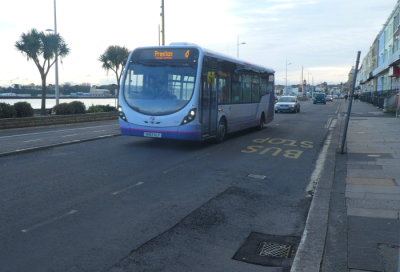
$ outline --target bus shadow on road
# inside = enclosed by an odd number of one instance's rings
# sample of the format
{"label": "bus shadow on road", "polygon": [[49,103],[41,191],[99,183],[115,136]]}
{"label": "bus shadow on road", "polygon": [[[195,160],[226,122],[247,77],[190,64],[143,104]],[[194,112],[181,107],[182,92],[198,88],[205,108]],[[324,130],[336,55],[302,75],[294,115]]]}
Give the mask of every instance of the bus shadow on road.
{"label": "bus shadow on road", "polygon": [[260,130],[256,128],[250,128],[235,132],[229,133],[226,137],[224,141],[220,143],[216,143],[215,139],[211,138],[203,141],[190,141],[171,139],[147,138],[135,138],[135,140],[126,144],[131,148],[144,148],[154,150],[180,150],[197,151],[206,149],[227,144],[233,140],[240,140],[240,138],[253,135],[259,135],[260,133],[267,132],[274,128],[273,126],[266,126],[264,129]]}
{"label": "bus shadow on road", "polygon": [[163,139],[143,138],[139,139],[141,140],[128,143],[128,146],[132,148],[136,148],[140,147],[141,148],[161,150],[182,150],[197,151],[208,147],[210,144],[203,142],[186,141],[169,139]]}

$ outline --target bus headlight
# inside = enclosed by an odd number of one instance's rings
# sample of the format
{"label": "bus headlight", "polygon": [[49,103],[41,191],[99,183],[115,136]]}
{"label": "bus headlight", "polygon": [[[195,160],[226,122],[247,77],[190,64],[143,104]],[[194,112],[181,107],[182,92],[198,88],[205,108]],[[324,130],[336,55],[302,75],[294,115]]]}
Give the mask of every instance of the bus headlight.
{"label": "bus headlight", "polygon": [[119,116],[122,120],[127,121],[127,119],[125,115],[121,106],[118,106],[118,108]]}
{"label": "bus headlight", "polygon": [[188,115],[185,116],[181,124],[184,125],[182,124],[186,124],[194,120],[196,116],[197,109],[191,109],[188,114]]}

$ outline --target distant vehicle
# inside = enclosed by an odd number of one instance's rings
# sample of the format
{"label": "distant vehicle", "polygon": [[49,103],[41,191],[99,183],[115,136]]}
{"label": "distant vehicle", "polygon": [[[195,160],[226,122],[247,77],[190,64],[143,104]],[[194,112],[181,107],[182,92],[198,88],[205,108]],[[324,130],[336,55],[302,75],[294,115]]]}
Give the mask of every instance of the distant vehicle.
{"label": "distant vehicle", "polygon": [[323,93],[319,93],[315,94],[313,101],[313,104],[321,103],[326,104],[326,95]]}
{"label": "distant vehicle", "polygon": [[300,112],[300,104],[296,96],[283,96],[281,97],[280,97],[275,105],[275,111],[276,113],[281,112],[294,112],[292,113]]}
{"label": "distant vehicle", "polygon": [[257,127],[261,129],[268,123],[272,121],[274,116],[274,70],[251,64],[207,50],[196,45],[185,43],[181,43],[168,46],[138,48],[130,54],[124,71],[119,98],[119,122],[122,135],[200,141],[211,139],[217,142],[222,142],[228,133],[252,127]]}
{"label": "distant vehicle", "polygon": [[333,96],[331,95],[327,95],[326,97],[326,101],[333,102]]}

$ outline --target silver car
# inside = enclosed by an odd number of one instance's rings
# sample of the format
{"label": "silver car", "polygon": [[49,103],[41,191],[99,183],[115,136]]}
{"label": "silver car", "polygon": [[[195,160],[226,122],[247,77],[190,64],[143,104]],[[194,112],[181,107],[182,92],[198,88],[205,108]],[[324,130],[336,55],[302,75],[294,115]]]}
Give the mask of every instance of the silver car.
{"label": "silver car", "polygon": [[275,113],[280,112],[294,112],[292,113],[300,112],[300,104],[296,96],[284,96],[280,97],[275,105]]}

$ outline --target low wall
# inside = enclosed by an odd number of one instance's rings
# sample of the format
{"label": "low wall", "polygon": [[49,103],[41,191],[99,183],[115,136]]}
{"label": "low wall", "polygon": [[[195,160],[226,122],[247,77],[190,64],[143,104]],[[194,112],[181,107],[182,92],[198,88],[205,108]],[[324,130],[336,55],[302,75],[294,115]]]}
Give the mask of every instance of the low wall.
{"label": "low wall", "polygon": [[105,112],[103,113],[89,113],[85,114],[65,115],[58,115],[42,116],[22,118],[12,118],[0,119],[0,129],[18,128],[25,127],[41,126],[63,124],[77,123],[84,122],[97,121],[118,119],[118,112]]}
{"label": "low wall", "polygon": [[384,108],[384,112],[396,113],[397,101],[397,95],[394,95],[385,99]]}

